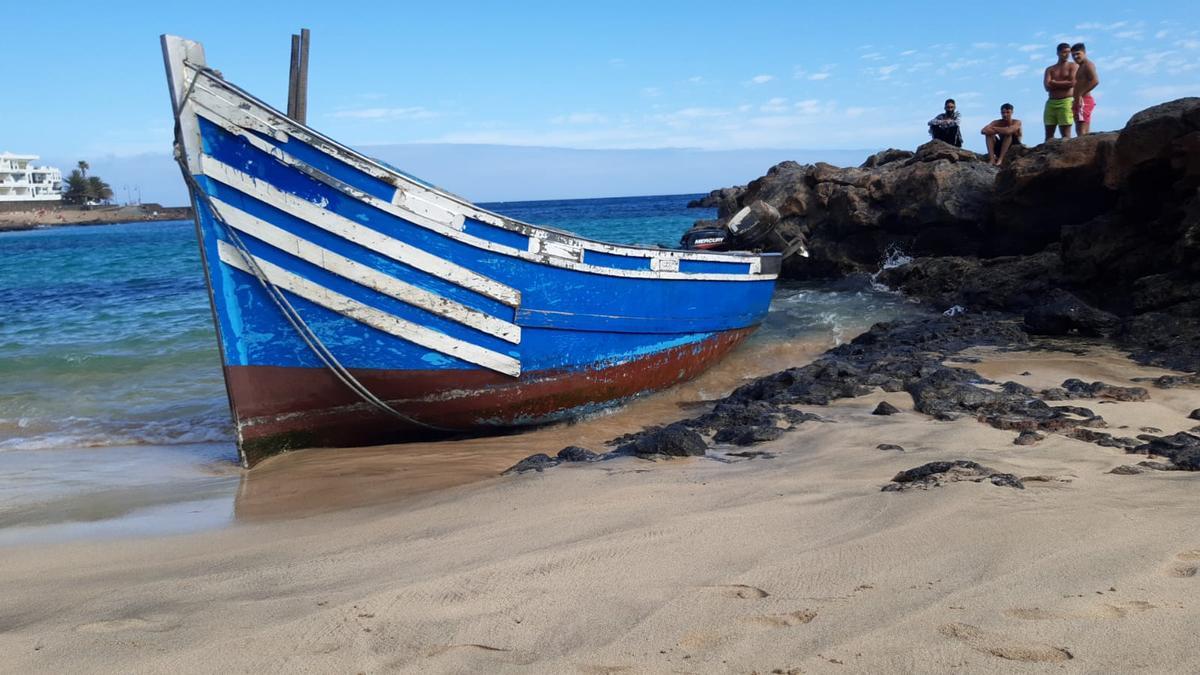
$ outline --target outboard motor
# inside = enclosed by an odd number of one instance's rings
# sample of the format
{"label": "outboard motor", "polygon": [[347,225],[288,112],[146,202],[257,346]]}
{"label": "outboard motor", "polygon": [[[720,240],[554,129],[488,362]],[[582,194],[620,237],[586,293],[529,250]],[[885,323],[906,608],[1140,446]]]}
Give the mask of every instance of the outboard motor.
{"label": "outboard motor", "polygon": [[777,209],[765,201],[758,200],[740,210],[729,220],[727,225],[732,245],[740,249],[759,250],[776,250],[782,253],[783,260],[799,253],[803,258],[809,256],[803,236],[796,236],[789,239],[779,232],[780,215]]}
{"label": "outboard motor", "polygon": [[715,224],[697,226],[685,232],[680,241],[680,248],[691,250],[712,250],[723,251],[728,250],[728,230],[723,226]]}

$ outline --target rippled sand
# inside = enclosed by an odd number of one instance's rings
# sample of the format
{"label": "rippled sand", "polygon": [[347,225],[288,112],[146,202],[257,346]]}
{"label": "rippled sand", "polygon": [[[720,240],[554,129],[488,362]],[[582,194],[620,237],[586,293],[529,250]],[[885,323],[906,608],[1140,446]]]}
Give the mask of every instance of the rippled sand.
{"label": "rippled sand", "polygon": [[[748,353],[671,399],[641,401],[626,413],[538,432],[525,438],[478,441],[471,470],[482,479],[456,486],[434,459],[449,449],[431,444],[417,456],[371,452],[338,464],[333,452],[298,453],[272,462],[241,484],[236,527],[181,536],[31,545],[6,549],[0,559],[0,651],[14,672],[251,671],[360,672],[806,672],[1197,672],[1200,664],[1194,638],[1200,631],[1200,504],[1196,473],[1109,474],[1111,468],[1140,458],[1055,434],[1035,446],[1014,446],[1014,434],[965,419],[940,423],[913,412],[906,393],[878,393],[813,410],[831,421],[808,423],[764,447],[775,459],[651,462],[628,458],[520,476],[493,475],[518,455],[603,439],[726,388],[768,357]],[[1073,377],[1129,385],[1134,376],[1160,375],[1106,351],[1083,356],[979,350],[979,372],[1039,388]],[[930,461],[962,458],[1027,478],[1025,491],[968,481],[896,494],[879,491],[895,472]],[[1115,427],[1156,427],[1169,434],[1196,424],[1185,416],[1200,405],[1200,390],[1151,390],[1147,403],[1089,403]],[[869,414],[880,399],[903,410],[888,418]],[[903,446],[903,452],[877,450],[879,442]]]}

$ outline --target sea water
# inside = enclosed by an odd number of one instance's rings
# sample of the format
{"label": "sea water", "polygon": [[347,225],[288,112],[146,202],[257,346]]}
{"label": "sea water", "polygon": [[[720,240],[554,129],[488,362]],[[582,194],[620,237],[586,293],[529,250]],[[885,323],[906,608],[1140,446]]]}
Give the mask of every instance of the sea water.
{"label": "sea water", "polygon": [[[180,522],[207,523],[229,518],[224,505],[237,484],[236,451],[207,296],[191,221],[72,227],[0,233],[0,545],[32,527],[57,524],[74,532],[96,532],[137,522],[137,515],[173,509],[187,515]],[[672,246],[696,219],[716,217],[712,209],[688,209],[685,204],[699,194],[616,198],[493,203],[483,206],[523,221],[558,228],[609,242]],[[768,317],[750,343],[805,341],[834,345],[874,322],[916,311],[897,296],[875,289],[867,282],[846,285],[780,285]]]}

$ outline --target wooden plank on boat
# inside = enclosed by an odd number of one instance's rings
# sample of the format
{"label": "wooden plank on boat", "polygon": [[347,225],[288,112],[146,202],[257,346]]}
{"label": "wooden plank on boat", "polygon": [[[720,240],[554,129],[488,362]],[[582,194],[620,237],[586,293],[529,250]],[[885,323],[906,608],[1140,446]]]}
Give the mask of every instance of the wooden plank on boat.
{"label": "wooden plank on boat", "polygon": [[[519,360],[394,316],[313,282],[264,259],[253,257],[254,262],[272,284],[297,296],[349,318],[404,340],[455,358],[515,377],[519,376],[521,370]],[[225,241],[218,241],[218,250],[221,261],[248,274],[255,274],[240,250]]]}
{"label": "wooden plank on boat", "polygon": [[309,263],[344,278],[413,306],[509,342],[520,344],[521,327],[400,280],[371,267],[301,238],[214,197],[212,201],[222,218],[233,228]]}
{"label": "wooden plank on boat", "polygon": [[518,291],[484,276],[346,218],[323,207],[290,194],[233,168],[208,155],[202,155],[201,168],[204,175],[269,205],[354,243],[398,261],[514,307],[520,305],[520,295]]}

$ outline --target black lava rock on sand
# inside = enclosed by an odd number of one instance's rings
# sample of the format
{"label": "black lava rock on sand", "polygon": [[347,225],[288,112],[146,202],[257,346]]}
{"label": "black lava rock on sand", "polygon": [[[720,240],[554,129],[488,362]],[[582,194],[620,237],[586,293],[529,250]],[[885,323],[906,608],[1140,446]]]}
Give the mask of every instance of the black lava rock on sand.
{"label": "black lava rock on sand", "polygon": [[643,431],[632,435],[611,454],[643,457],[664,456],[672,457],[701,456],[706,455],[707,443],[701,435],[684,424],[677,422],[664,427],[650,427]]}
{"label": "black lava rock on sand", "polygon": [[1024,489],[1024,485],[1014,474],[1000,473],[990,468],[969,460],[955,460],[932,462],[900,472],[893,478],[891,483],[883,487],[882,491],[901,491],[914,488],[923,489],[939,487],[948,482],[966,481],[981,482],[988,479],[993,485]]}

